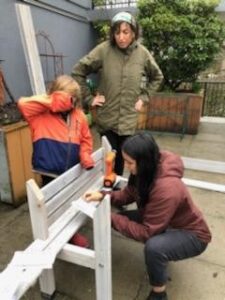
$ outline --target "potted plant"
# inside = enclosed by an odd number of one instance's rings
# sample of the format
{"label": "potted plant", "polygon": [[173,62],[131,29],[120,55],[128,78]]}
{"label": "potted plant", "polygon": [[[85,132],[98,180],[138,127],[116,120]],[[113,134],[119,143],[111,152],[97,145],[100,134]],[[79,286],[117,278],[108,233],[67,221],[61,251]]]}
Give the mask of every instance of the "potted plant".
{"label": "potted plant", "polygon": [[[199,88],[197,81],[199,74],[208,68],[213,62],[216,56],[220,52],[225,36],[224,25],[215,12],[215,8],[221,1],[213,0],[138,0],[138,19],[142,29],[143,43],[153,54],[164,75],[164,84],[162,88],[162,92],[150,98],[148,115],[147,128],[155,130],[176,131],[182,131],[193,134],[197,133],[197,129],[201,114],[202,104],[202,97],[196,93]],[[177,93],[182,91],[187,84],[191,89],[186,93]]]}

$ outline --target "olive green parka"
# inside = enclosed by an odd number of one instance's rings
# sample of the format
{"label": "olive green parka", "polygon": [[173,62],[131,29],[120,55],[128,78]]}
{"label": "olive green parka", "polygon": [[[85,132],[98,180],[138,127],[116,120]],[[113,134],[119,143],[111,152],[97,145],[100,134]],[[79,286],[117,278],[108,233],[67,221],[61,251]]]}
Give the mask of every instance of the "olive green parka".
{"label": "olive green parka", "polygon": [[94,73],[99,73],[99,84],[97,89],[98,93],[105,96],[105,102],[103,106],[96,106],[96,122],[99,132],[103,132],[107,130],[111,130],[115,132],[119,135],[130,135],[135,132],[137,124],[138,114],[135,108],[135,103],[140,99],[147,102],[151,94],[157,91],[162,82],[163,76],[153,57],[145,47],[135,40],[127,49],[121,50],[116,46],[112,46],[109,41],[105,41],[97,46],[87,55],[82,58],[73,68],[72,75],[81,86],[83,99],[86,105],[90,106],[93,100],[93,96],[87,86],[86,80],[88,75]]}

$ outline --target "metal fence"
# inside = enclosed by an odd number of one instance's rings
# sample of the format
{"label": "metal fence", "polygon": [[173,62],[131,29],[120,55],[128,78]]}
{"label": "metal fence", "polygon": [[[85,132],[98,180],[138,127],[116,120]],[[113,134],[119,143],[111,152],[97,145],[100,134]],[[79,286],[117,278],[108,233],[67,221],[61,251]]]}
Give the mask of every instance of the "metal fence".
{"label": "metal fence", "polygon": [[201,81],[200,83],[202,87],[203,91],[203,106],[202,115],[205,116],[221,117],[225,117],[225,81]]}
{"label": "metal fence", "polygon": [[100,1],[93,1],[93,9],[103,8],[108,9],[116,8],[129,7],[136,7],[137,3],[137,1],[135,0],[107,0],[103,1],[99,0]]}

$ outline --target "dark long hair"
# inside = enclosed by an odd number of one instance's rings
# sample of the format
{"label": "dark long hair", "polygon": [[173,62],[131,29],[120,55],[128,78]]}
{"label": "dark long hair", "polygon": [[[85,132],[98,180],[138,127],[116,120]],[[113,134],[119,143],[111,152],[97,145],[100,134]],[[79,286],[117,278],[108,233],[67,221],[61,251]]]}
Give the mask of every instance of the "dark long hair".
{"label": "dark long hair", "polygon": [[130,137],[126,139],[122,147],[122,151],[136,161],[137,169],[137,174],[135,175],[131,174],[129,178],[128,185],[136,186],[140,200],[140,204],[143,208],[147,202],[149,193],[152,187],[157,171],[160,155],[159,147],[152,136],[150,132],[146,131],[141,131]]}

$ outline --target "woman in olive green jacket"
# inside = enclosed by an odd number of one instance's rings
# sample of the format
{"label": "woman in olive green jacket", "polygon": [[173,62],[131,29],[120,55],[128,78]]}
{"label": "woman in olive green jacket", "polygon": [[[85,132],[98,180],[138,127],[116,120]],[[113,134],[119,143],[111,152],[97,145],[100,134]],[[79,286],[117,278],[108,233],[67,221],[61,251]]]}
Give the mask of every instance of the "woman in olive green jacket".
{"label": "woman in olive green jacket", "polygon": [[[135,132],[137,125],[138,113],[141,109],[144,103],[148,101],[150,95],[159,89],[163,78],[162,73],[149,51],[137,41],[139,34],[138,25],[132,15],[126,12],[120,12],[114,16],[111,22],[110,36],[110,40],[102,43],[97,46],[88,54],[81,59],[74,67],[71,75],[78,81],[81,86],[83,94],[84,104],[90,107],[96,107],[96,122],[99,133],[106,136],[111,144],[113,149],[117,151],[115,166],[115,172],[120,176],[123,172],[123,161],[121,153],[121,147],[124,140]],[[88,89],[86,82],[87,76],[92,73],[99,73],[99,78],[98,93],[93,97]]]}

